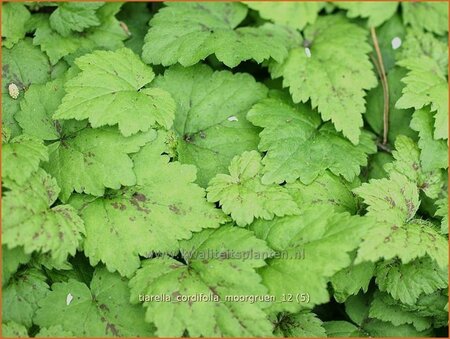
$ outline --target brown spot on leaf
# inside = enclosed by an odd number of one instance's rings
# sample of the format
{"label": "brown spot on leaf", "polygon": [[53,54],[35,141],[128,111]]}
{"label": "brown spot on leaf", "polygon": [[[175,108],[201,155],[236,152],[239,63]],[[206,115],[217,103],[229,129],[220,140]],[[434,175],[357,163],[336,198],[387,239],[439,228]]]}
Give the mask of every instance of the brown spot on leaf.
{"label": "brown spot on leaf", "polygon": [[120,336],[118,331],[114,324],[108,323],[107,322],[106,329],[106,333],[107,335],[109,330],[113,336],[118,337]]}
{"label": "brown spot on leaf", "polygon": [[146,201],[146,196],[144,194],[136,192],[136,193],[133,194],[133,198],[137,200],[138,201],[142,202]]}
{"label": "brown spot on leaf", "polygon": [[135,206],[138,211],[145,212],[143,213],[149,214],[150,210],[149,209],[142,206],[141,206],[139,202],[142,202],[146,200],[146,199],[145,195],[139,193],[135,193],[130,200],[130,203],[134,206]]}
{"label": "brown spot on leaf", "polygon": [[391,198],[392,197],[387,196],[386,195],[385,200],[393,207],[397,206],[396,205],[395,201]]}
{"label": "brown spot on leaf", "polygon": [[101,310],[105,310],[105,311],[109,312],[110,310],[106,304],[100,304],[99,307]]}
{"label": "brown spot on leaf", "polygon": [[112,208],[118,209],[122,211],[126,209],[126,205],[122,203],[114,202],[111,205],[114,207]]}
{"label": "brown spot on leaf", "polygon": [[183,214],[181,211],[176,205],[172,204],[168,206],[170,210],[174,213],[178,215]]}

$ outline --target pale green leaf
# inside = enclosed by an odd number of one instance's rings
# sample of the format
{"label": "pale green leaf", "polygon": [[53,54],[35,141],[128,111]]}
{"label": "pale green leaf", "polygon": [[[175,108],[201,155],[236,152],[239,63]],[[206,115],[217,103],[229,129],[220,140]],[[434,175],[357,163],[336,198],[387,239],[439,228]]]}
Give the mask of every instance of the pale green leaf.
{"label": "pale green leaf", "polygon": [[18,273],[11,279],[7,286],[4,286],[2,290],[2,320],[5,322],[13,321],[26,327],[27,328],[31,327],[35,313],[38,307],[38,302],[48,294],[49,287],[46,282],[46,277],[42,272],[36,269],[28,269],[28,270]]}
{"label": "pale green leaf", "polygon": [[2,323],[2,337],[5,338],[19,338],[23,337],[24,338],[28,338],[29,336],[27,332],[27,329],[22,325],[18,324],[14,322],[10,322],[6,323]]}
{"label": "pale green leaf", "polygon": [[349,296],[356,295],[360,291],[367,292],[370,282],[374,274],[375,265],[370,262],[364,262],[357,264],[352,264],[336,273],[331,279],[331,283],[333,287],[334,293],[334,298],[339,302],[344,302]]}
{"label": "pale green leaf", "polygon": [[424,191],[427,196],[434,199],[438,197],[444,185],[444,179],[440,170],[436,170],[428,171],[424,170],[420,160],[421,154],[420,150],[415,142],[406,136],[401,135],[397,137],[395,144],[395,149],[392,153],[394,157],[394,161],[385,165],[385,168],[388,173],[396,172],[405,176],[412,182],[416,184],[419,189]]}
{"label": "pale green leaf", "polygon": [[[327,283],[333,275],[350,264],[351,259],[348,253],[354,250],[359,246],[362,236],[372,225],[371,220],[364,217],[352,216],[346,213],[335,213],[331,207],[320,206],[300,211],[300,215],[277,218],[271,221],[256,220],[251,227],[257,237],[266,240],[269,246],[279,254],[275,258],[268,259],[268,265],[260,270],[264,285],[268,287],[270,295],[274,295],[278,302],[272,309],[277,311],[284,310],[293,312],[303,308],[310,308],[317,304],[327,302],[329,298]],[[290,294],[294,296],[298,294],[303,294],[302,302],[283,302],[282,295]]]}
{"label": "pale green leaf", "polygon": [[35,337],[38,338],[66,338],[75,337],[75,336],[72,332],[65,330],[59,325],[54,325],[56,326],[51,326],[47,328],[41,328],[39,332],[37,333]]}
{"label": "pale green leaf", "polygon": [[244,2],[248,7],[259,12],[261,18],[272,21],[276,24],[283,25],[296,29],[302,30],[307,24],[313,24],[316,20],[320,11],[324,6],[324,3],[318,2],[273,2],[247,1],[249,2]]}
{"label": "pale green leaf", "polygon": [[13,184],[9,185],[10,190],[4,193],[3,199],[2,230],[2,243],[11,248],[18,246],[23,246],[26,254],[35,251],[50,252],[52,258],[57,262],[64,262],[68,255],[74,255],[84,232],[83,222],[72,207],[67,205],[60,205],[50,208],[57,199],[59,189],[55,180],[40,168],[23,185]]}
{"label": "pale green leaf", "polygon": [[76,132],[86,127],[87,121],[77,121],[73,120],[63,121],[56,121],[51,118],[60,104],[65,92],[63,86],[64,82],[64,78],[58,78],[45,84],[34,84],[29,87],[25,94],[24,98],[20,103],[21,110],[17,112],[16,119],[23,131],[25,133],[43,140],[55,140],[69,138]]}
{"label": "pale green leaf", "polygon": [[240,226],[244,226],[252,223],[255,218],[270,220],[276,216],[281,217],[285,215],[289,215],[296,214],[299,210],[296,204],[285,188],[275,184],[265,185],[261,183],[262,173],[261,155],[256,151],[249,151],[233,158],[229,167],[229,175],[225,174],[218,174],[210,181],[207,190],[207,199],[211,202],[219,202],[222,209],[226,214],[231,214],[232,219]]}
{"label": "pale green leaf", "polygon": [[53,284],[50,293],[39,301],[39,307],[35,319],[36,324],[42,327],[60,326],[65,333],[70,332],[77,337],[153,337],[153,326],[144,322],[144,310],[140,307],[129,304],[130,294],[128,286],[128,281],[117,274],[110,273],[104,268],[97,268],[89,287],[84,283],[71,279],[67,282]]}
{"label": "pale green leaf", "polygon": [[140,265],[139,255],[148,256],[155,252],[175,251],[178,247],[178,240],[190,238],[193,232],[198,231],[204,228],[213,228],[218,227],[220,223],[225,221],[225,217],[222,212],[206,201],[204,190],[193,183],[196,177],[196,170],[194,166],[181,164],[177,162],[169,162],[168,156],[162,155],[163,149],[163,134],[154,142],[147,145],[134,157],[134,171],[136,175],[136,186],[107,194],[104,198],[90,199],[83,204],[80,213],[86,225],[86,238],[84,244],[84,250],[93,266],[100,261],[104,262],[111,271],[116,270],[122,275],[129,276],[133,274]]}
{"label": "pale green leaf", "polygon": [[447,240],[441,236],[430,222],[413,218],[419,206],[419,198],[417,186],[406,177],[395,172],[387,179],[372,180],[353,191],[362,198],[367,206],[368,215],[377,220],[377,226],[368,231],[358,251],[356,262],[369,261],[375,262],[382,257],[387,260],[397,257],[405,264],[417,258],[428,256],[432,259],[441,267],[447,266],[447,253],[448,249]]}
{"label": "pale green leaf", "polygon": [[340,2],[335,2],[335,5],[343,9],[347,10],[347,17],[352,18],[360,17],[369,19],[367,23],[369,27],[376,27],[382,24],[394,15],[397,10],[398,5],[398,1],[380,2],[351,2],[344,1]]}
{"label": "pale green leaf", "polygon": [[6,3],[2,3],[2,18],[1,22],[2,40],[2,44],[8,48],[10,48],[16,44],[19,40],[25,37],[26,31],[25,26],[31,15],[27,8],[21,3],[8,2]]}
{"label": "pale green leaf", "polygon": [[425,171],[430,171],[441,168],[446,169],[448,168],[448,146],[446,140],[435,140],[433,136],[433,118],[429,108],[425,108],[416,111],[413,115],[411,122],[411,128],[419,133],[419,138],[418,145],[421,150],[421,154],[420,157],[422,166]]}
{"label": "pale green leaf", "polygon": [[278,315],[275,324],[274,335],[278,337],[309,338],[321,338],[326,337],[326,333],[321,320],[317,316],[316,314],[307,311],[303,311],[295,314],[290,314],[286,313]]}
{"label": "pale green leaf", "polygon": [[390,179],[385,178],[376,180],[370,180],[369,183],[365,183],[352,191],[365,200],[364,201],[367,206],[368,215],[373,217],[380,221],[400,225],[412,220],[419,206],[419,202],[418,187],[405,176],[396,172],[392,172]]}
{"label": "pale green leaf", "polygon": [[130,157],[130,153],[135,153],[148,142],[156,138],[156,132],[152,130],[125,138],[114,127],[105,127],[96,129],[86,128],[61,139],[49,145],[49,162],[44,164],[44,168],[56,179],[61,189],[60,199],[67,201],[73,191],[80,193],[85,193],[100,196],[104,194],[105,188],[118,189],[122,186],[132,186],[136,184],[136,176],[133,170],[133,163]]}
{"label": "pale green leaf", "polygon": [[312,182],[308,184],[303,184],[299,179],[293,182],[285,185],[285,186],[289,193],[300,208],[308,207],[311,205],[330,205],[338,212],[348,212],[352,214],[356,213],[357,208],[355,198],[351,191],[350,192],[349,184],[342,179],[332,174],[328,171],[326,171],[320,175]]}
{"label": "pale green leaf", "polygon": [[[230,226],[223,226],[217,230],[205,230],[194,235],[192,239],[183,242],[182,246],[189,254],[184,256],[188,265],[169,257],[160,257],[145,261],[130,283],[133,302],[139,302],[139,295],[169,295],[172,302],[145,302],[143,306],[147,307],[146,320],[155,324],[157,328],[156,334],[161,337],[179,337],[186,333],[191,337],[266,337],[271,335],[272,325],[262,308],[269,304],[262,302],[239,302],[227,300],[227,296],[234,297],[258,296],[267,295],[267,290],[261,283],[261,278],[254,269],[265,265],[264,260],[251,255],[246,261],[233,255],[242,255],[249,251],[265,255],[273,253],[262,240],[256,239],[250,231]],[[204,295],[211,299],[206,301],[177,301],[178,297]],[[219,301],[212,299],[217,297]]]}
{"label": "pale green leaf", "polygon": [[101,2],[88,2],[86,3],[58,3],[58,7],[49,17],[50,26],[57,32],[63,36],[68,36],[72,31],[81,32],[87,28],[100,25],[100,21],[96,14],[96,10],[104,4]]}
{"label": "pale green leaf", "polygon": [[364,337],[365,333],[359,328],[355,325],[349,322],[340,320],[342,321],[329,321],[322,323],[325,329],[328,337]]}
{"label": "pale green leaf", "polygon": [[412,324],[418,331],[422,331],[427,329],[432,326],[431,320],[420,316],[416,314],[403,309],[392,297],[385,293],[376,293],[372,302],[370,306],[369,313],[369,317],[372,318],[387,322],[391,322],[395,326],[406,324]]}
{"label": "pale green leaf", "polygon": [[9,84],[14,83],[21,90],[23,90],[34,83],[43,84],[49,79],[50,69],[50,64],[45,54],[40,51],[37,47],[33,46],[30,39],[25,39],[18,42],[12,49],[2,49],[2,71],[3,87],[7,93],[8,92],[7,88]]}
{"label": "pale green leaf", "polygon": [[21,265],[27,263],[30,259],[31,255],[25,253],[22,247],[17,247],[10,249],[5,245],[2,245],[2,286],[6,284],[9,280],[12,275],[16,272]]}
{"label": "pale green leaf", "polygon": [[319,116],[305,105],[293,106],[278,99],[270,98],[261,101],[252,107],[247,117],[256,126],[263,127],[264,131],[260,133],[261,140],[259,144],[259,150],[267,152],[263,160],[264,167],[262,180],[263,184],[272,183],[292,182],[298,178],[305,184],[309,184],[328,169],[335,175],[342,175],[346,180],[351,181],[359,174],[361,166],[367,165],[367,155],[376,151],[375,146],[370,134],[365,131],[361,136],[361,142],[357,147],[337,133],[330,123],[322,125]]}
{"label": "pale green leaf", "polygon": [[203,64],[188,68],[175,66],[167,70],[163,77],[159,77],[154,81],[154,85],[167,91],[174,97],[177,105],[174,123],[174,128],[178,139],[177,146],[178,160],[183,163],[194,164],[199,169],[198,176],[198,183],[202,186],[207,186],[209,180],[218,173],[225,173],[233,157],[245,151],[255,149],[259,141],[258,134],[260,130],[246,120],[246,114],[253,104],[266,96],[267,90],[262,84],[258,83],[248,74],[234,74],[226,71],[214,72],[208,67]]}
{"label": "pale green leaf", "polygon": [[396,326],[389,322],[382,321],[377,319],[371,319],[364,325],[364,331],[370,335],[367,336],[376,337],[434,337],[434,334],[431,329],[426,330],[422,331],[418,331],[415,327],[409,324],[405,324]]}
{"label": "pale green leaf", "polygon": [[367,31],[349,22],[341,16],[327,16],[319,18],[315,24],[305,29],[303,47],[298,47],[291,50],[287,59],[281,64],[271,63],[269,70],[273,78],[283,77],[283,87],[289,87],[294,103],[311,101],[313,108],[317,107],[324,121],[331,120],[337,131],[341,131],[353,144],[358,144],[363,123],[362,114],[365,110],[365,91],[376,86],[377,81],[367,54],[371,51],[371,47],[367,42]]}
{"label": "pale green leaf", "polygon": [[[47,57],[44,53],[40,51],[38,47],[33,46],[30,39],[27,38],[20,41],[10,49],[2,48],[2,125],[10,129],[11,137],[19,136],[22,132],[14,117],[20,109],[19,103],[23,96],[24,91],[32,84],[40,84],[44,83],[49,79],[51,71],[49,62]],[[9,94],[8,87],[12,84],[18,87],[19,95],[17,99],[13,99]]]}
{"label": "pale green leaf", "polygon": [[435,61],[438,64],[442,74],[446,75],[448,72],[448,47],[445,42],[437,39],[432,33],[428,33],[414,28],[408,30],[404,41],[397,56],[397,60],[411,59],[419,57],[429,57]]}
{"label": "pale green leaf", "polygon": [[416,302],[412,305],[403,305],[405,309],[414,312],[418,315],[425,317],[431,317],[433,321],[435,328],[444,327],[448,326],[448,288],[445,288],[430,294],[421,295]]}
{"label": "pale green leaf", "polygon": [[441,233],[446,234],[450,233],[449,232],[449,228],[448,209],[449,211],[448,204],[448,197],[447,195],[443,198],[439,199],[436,203],[438,207],[435,215],[440,217],[442,218],[441,223]]}
{"label": "pale green leaf", "polygon": [[114,50],[123,47],[123,42],[128,36],[114,15],[117,13],[121,5],[118,1],[113,3],[108,3],[101,7],[97,12],[101,25],[87,30],[82,33],[75,32],[66,36],[62,36],[50,27],[48,15],[44,15],[43,19],[39,20],[36,26],[36,30],[33,41],[34,44],[40,46],[41,50],[45,52],[53,65],[57,63],[63,57],[71,61],[74,57],[99,49]]}
{"label": "pale green leaf", "polygon": [[53,117],[57,119],[72,119],[81,120],[88,119],[93,128],[108,125],[118,125],[119,129],[124,136],[129,136],[140,131],[148,131],[151,127],[160,126],[170,129],[174,117],[175,105],[169,93],[157,88],[142,88],[153,80],[154,74],[151,68],[140,61],[139,57],[130,50],[125,48],[115,51],[97,51],[91,54],[80,57],[74,62],[82,70],[79,74],[65,84],[66,95]]}
{"label": "pale green leaf", "polygon": [[243,4],[232,2],[197,3],[177,2],[166,2],[164,8],[160,9],[150,21],[150,29],[145,38],[142,56],[145,62],[153,64],[161,64],[166,66],[178,63],[184,66],[191,66],[213,54],[222,62],[229,67],[234,67],[243,61],[254,60],[259,63],[272,58],[278,62],[283,61],[287,54],[287,41],[288,37],[283,34],[278,34],[279,30],[269,25],[258,27],[236,27],[243,21],[247,14],[247,9]]}
{"label": "pale green leaf", "polygon": [[386,291],[395,299],[397,299],[406,304],[414,305],[421,294],[431,294],[437,290],[448,286],[448,277],[447,270],[439,268],[430,258],[424,257],[405,264],[403,264],[397,260],[384,261],[378,264],[376,271],[376,281],[381,291]]}
{"label": "pale green leaf", "polygon": [[48,152],[46,146],[41,141],[25,135],[21,135],[11,140],[7,143],[2,145],[2,180],[12,181],[20,185],[24,184],[30,177],[34,173],[38,170],[41,161],[48,161]]}
{"label": "pale green leaf", "polygon": [[403,18],[405,23],[417,28],[421,28],[440,35],[444,35],[448,30],[448,4],[444,2],[427,2],[403,2],[402,4]]}
{"label": "pale green leaf", "polygon": [[428,57],[420,57],[422,58],[405,59],[400,61],[398,64],[409,69],[408,75],[401,80],[406,85],[402,91],[403,95],[396,103],[396,108],[414,108],[417,110],[431,104],[431,112],[435,112],[434,117],[434,139],[448,139],[448,86],[446,76],[442,72],[438,64],[432,59]]}

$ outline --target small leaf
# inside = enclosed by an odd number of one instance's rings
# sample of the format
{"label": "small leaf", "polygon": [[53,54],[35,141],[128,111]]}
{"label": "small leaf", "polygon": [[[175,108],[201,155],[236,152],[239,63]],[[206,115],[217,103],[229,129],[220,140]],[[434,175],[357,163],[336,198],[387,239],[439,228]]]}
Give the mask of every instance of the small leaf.
{"label": "small leaf", "polygon": [[215,202],[219,201],[223,211],[231,216],[239,226],[244,226],[252,223],[255,218],[270,220],[277,216],[281,217],[285,215],[290,215],[298,213],[299,209],[285,188],[277,185],[265,185],[261,183],[262,173],[261,155],[255,151],[245,152],[240,156],[234,157],[229,167],[229,171],[230,175],[218,174],[209,182],[207,198],[209,202]]}

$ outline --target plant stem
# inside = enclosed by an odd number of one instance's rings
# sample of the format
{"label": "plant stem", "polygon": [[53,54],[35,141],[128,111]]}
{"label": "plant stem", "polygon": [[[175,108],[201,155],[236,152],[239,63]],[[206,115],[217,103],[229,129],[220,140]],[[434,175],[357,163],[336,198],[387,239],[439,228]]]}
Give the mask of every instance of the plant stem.
{"label": "plant stem", "polygon": [[388,83],[384,66],[382,55],[380,50],[376,33],[374,27],[371,27],[370,29],[373,42],[377,57],[378,61],[374,63],[379,73],[382,86],[383,90],[384,106],[383,113],[383,145],[387,145],[387,140],[389,125],[389,92]]}

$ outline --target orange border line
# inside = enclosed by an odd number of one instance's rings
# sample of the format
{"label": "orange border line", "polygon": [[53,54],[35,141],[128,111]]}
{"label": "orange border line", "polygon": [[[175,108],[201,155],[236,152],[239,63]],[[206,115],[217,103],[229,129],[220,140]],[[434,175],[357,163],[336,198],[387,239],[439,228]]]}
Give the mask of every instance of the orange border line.
{"label": "orange border line", "polygon": [[[327,0],[281,0],[277,1],[269,0],[246,0],[253,2],[345,2],[393,2],[390,0],[378,0],[374,1],[366,0],[339,0],[335,1]],[[199,0],[195,1],[187,0],[155,0],[151,1],[145,0],[126,0],[122,1],[118,0],[102,0],[105,2],[220,2],[216,0]],[[429,0],[425,1],[409,0],[400,0],[396,2],[447,2],[450,13],[450,0],[442,1],[444,0]],[[76,1],[72,0],[58,0],[54,1],[50,0],[38,0],[34,2],[92,2],[92,0],[80,0]],[[2,298],[3,286],[0,292],[0,323],[3,324],[2,317],[3,313],[2,306]],[[6,1],[0,0],[0,22],[2,15],[2,6],[3,2],[26,2],[19,0],[14,0]],[[1,91],[3,91],[3,86],[2,67],[0,67],[0,81]],[[1,231],[2,204],[0,200],[0,229]],[[1,158],[2,150],[2,145],[0,145],[0,172],[2,167],[2,162]],[[170,337],[147,337],[143,339],[163,338],[164,339],[173,339]],[[2,101],[0,97],[0,118],[2,118]],[[94,339],[105,339],[108,337],[88,337]],[[248,339],[245,337],[234,337],[228,339]],[[238,0],[230,0],[228,1],[220,1],[223,2],[241,2]],[[448,52],[450,55],[450,47],[448,44],[448,33],[447,35]],[[127,339],[134,339],[138,337],[120,337]],[[0,63],[2,66],[2,54],[0,51]],[[2,329],[0,326],[0,338],[3,338],[2,333]],[[448,161],[450,164],[450,148],[448,154]],[[2,258],[2,249],[0,245],[0,258]],[[2,40],[1,31],[1,26],[0,29],[0,44]],[[448,72],[450,75],[450,62],[448,65]],[[448,23],[449,33],[450,31],[450,19]],[[447,190],[450,197],[450,185]],[[450,263],[450,251],[447,255]],[[0,269],[0,281],[2,278],[2,272]],[[447,274],[450,281],[450,269]],[[0,260],[0,268],[2,268],[2,260]],[[450,167],[447,171],[450,177]],[[450,132],[450,120],[449,122],[448,128]],[[450,110],[450,102],[447,103]],[[0,126],[0,132],[2,132],[2,126]],[[0,193],[3,191],[0,185]],[[450,319],[450,311],[449,309],[448,314]],[[419,338],[417,337],[406,337],[409,338]],[[448,209],[450,215],[450,205]],[[450,295],[450,285],[448,289]],[[0,231],[0,240],[2,236]],[[375,337],[379,339],[384,337]],[[81,338],[88,338],[86,337],[78,337]],[[448,80],[448,86],[450,83]],[[449,95],[450,93],[450,87],[449,89]],[[449,297],[449,303],[450,301],[450,296]],[[450,244],[450,239],[448,243]],[[251,339],[255,338],[247,338]]]}

